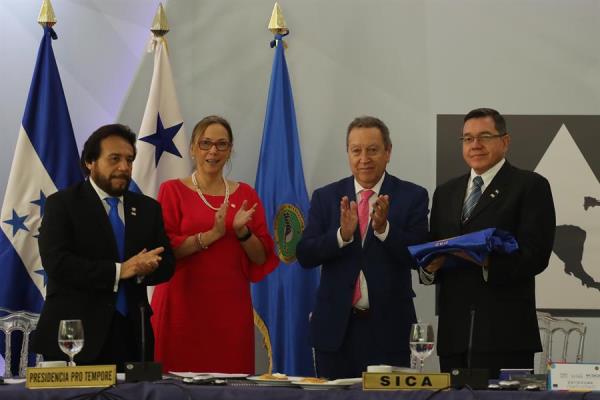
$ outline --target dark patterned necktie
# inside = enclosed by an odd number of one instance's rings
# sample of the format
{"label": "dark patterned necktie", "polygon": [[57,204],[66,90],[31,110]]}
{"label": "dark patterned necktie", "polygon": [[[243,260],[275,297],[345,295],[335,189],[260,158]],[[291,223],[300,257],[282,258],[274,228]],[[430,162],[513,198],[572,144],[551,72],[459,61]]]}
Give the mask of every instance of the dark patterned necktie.
{"label": "dark patterned necktie", "polygon": [[483,179],[479,176],[475,176],[473,179],[473,185],[472,189],[464,203],[463,208],[462,214],[462,218],[463,222],[467,221],[478,202],[480,198],[482,193],[481,189],[483,185]]}

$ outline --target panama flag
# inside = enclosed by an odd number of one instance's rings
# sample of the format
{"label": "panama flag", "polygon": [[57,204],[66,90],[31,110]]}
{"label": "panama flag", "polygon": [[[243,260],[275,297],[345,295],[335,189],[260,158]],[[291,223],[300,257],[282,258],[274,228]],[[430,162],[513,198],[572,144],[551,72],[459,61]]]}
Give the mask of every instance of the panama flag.
{"label": "panama flag", "polygon": [[133,165],[133,175],[132,190],[137,190],[155,199],[160,184],[166,180],[185,176],[191,172],[188,145],[176,93],[169,59],[167,42],[165,36],[154,36],[150,44],[150,51],[154,51],[154,69],[148,98],[138,138],[137,147],[138,152]]}
{"label": "panama flag", "polygon": [[[58,38],[52,28],[45,27],[39,50],[22,122],[18,136],[12,165],[1,211],[0,250],[0,307],[39,313],[45,296],[46,276],[42,267],[37,241],[40,224],[43,217],[46,198],[51,194],[82,180],[77,147],[63,89],[52,47],[52,40]],[[0,351],[4,355],[4,336],[0,340]],[[18,362],[18,356],[12,360]]]}

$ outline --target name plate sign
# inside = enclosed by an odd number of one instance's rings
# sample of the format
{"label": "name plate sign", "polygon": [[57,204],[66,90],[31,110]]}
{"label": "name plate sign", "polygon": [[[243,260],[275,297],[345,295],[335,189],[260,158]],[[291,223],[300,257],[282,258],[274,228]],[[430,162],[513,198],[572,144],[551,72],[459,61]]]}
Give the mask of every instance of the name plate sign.
{"label": "name plate sign", "polygon": [[449,388],[451,384],[450,381],[450,375],[447,373],[417,373],[395,372],[388,373],[370,372],[363,372],[363,390],[419,390],[426,389],[433,390]]}
{"label": "name plate sign", "polygon": [[552,363],[549,370],[548,385],[548,390],[589,391],[600,391],[600,364],[566,363]]}
{"label": "name plate sign", "polygon": [[97,366],[76,366],[52,368],[28,368],[26,371],[26,387],[31,389],[40,388],[90,387],[107,387],[116,384],[116,365],[99,365]]}

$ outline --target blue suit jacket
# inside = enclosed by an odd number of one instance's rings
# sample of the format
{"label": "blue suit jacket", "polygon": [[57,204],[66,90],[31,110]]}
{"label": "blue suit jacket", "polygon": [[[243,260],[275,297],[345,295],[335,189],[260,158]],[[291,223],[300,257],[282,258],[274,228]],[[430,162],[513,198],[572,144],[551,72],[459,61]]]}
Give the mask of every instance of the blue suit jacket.
{"label": "blue suit jacket", "polygon": [[314,347],[322,351],[336,351],[342,345],[352,309],[352,298],[356,280],[362,268],[367,281],[371,314],[369,320],[380,342],[390,351],[408,351],[408,338],[410,326],[416,319],[413,302],[414,293],[412,289],[411,272],[414,262],[408,253],[407,246],[425,241],[427,237],[428,196],[425,188],[399,179],[386,173],[380,193],[390,195],[390,207],[388,215],[389,233],[384,243],[375,237],[370,225],[363,246],[358,227],[352,243],[340,249],[337,242],[337,232],[340,225],[340,200],[344,196],[356,201],[354,177],[349,177],[316,190],[313,194],[307,226],[297,247],[297,257],[303,268],[313,268],[322,265],[321,279],[314,311],[311,320],[311,334]]}

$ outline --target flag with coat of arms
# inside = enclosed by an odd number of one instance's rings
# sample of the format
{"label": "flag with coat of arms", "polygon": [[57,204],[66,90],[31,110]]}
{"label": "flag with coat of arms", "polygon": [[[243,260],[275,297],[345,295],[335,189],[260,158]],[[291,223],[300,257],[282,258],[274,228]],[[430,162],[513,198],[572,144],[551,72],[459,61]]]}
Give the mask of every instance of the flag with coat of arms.
{"label": "flag with coat of arms", "polygon": [[[263,204],[269,229],[275,240],[281,262],[278,268],[261,281],[252,286],[252,296],[255,313],[255,324],[262,334],[269,358],[271,371],[300,376],[314,376],[315,372],[312,348],[309,339],[309,314],[312,310],[320,275],[320,269],[305,270],[297,263],[295,252],[304,228],[304,218],[309,208],[309,200],[305,184],[292,89],[286,61],[283,38],[289,31],[274,27],[275,39],[270,43],[275,49],[255,187]],[[276,2],[270,25],[275,20],[286,23]]]}

